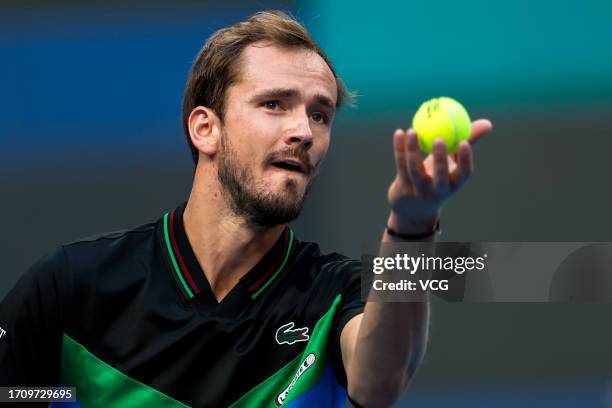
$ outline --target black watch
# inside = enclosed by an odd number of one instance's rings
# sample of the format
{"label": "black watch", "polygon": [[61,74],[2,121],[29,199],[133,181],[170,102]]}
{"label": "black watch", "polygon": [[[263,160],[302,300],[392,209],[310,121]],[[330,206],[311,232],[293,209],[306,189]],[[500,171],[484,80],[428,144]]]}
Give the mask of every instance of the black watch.
{"label": "black watch", "polygon": [[386,226],[386,231],[390,236],[400,238],[406,240],[418,240],[430,237],[435,234],[441,234],[440,226],[440,222],[439,218],[436,222],[432,231],[420,234],[406,234],[400,233],[394,230],[388,226]]}

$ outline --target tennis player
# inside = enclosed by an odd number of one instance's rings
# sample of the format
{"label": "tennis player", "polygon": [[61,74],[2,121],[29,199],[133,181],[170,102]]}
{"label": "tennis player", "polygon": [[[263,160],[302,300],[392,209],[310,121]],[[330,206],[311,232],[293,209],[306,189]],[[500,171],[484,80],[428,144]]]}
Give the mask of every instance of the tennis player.
{"label": "tennis player", "polygon": [[[427,341],[429,304],[363,302],[360,293],[360,263],[335,253],[323,254],[315,243],[301,241],[287,223],[296,219],[329,147],[331,130],[336,110],[351,98],[328,59],[301,24],[282,12],[261,12],[244,21],[216,32],[198,54],[187,81],[183,107],[183,125],[195,166],[193,186],[189,199],[145,226],[66,244],[39,260],[17,283],[0,305],[0,386],[76,386],[76,404],[85,407],[343,407],[347,396],[359,407],[387,407],[402,394],[423,357]],[[449,157],[441,140],[435,143],[432,155],[422,159],[413,130],[397,130],[393,136],[394,157],[397,173],[388,190],[390,212],[381,241],[433,240],[443,202],[463,185],[473,172],[471,144],[491,129],[489,120],[474,121],[471,141],[462,143],[457,154]]]}

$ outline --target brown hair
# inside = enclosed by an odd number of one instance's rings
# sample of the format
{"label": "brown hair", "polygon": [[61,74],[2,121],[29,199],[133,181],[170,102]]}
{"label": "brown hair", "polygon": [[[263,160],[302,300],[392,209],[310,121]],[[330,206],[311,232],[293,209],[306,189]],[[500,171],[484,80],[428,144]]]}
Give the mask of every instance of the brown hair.
{"label": "brown hair", "polygon": [[353,97],[338,77],[329,59],[302,25],[289,15],[280,11],[263,11],[255,14],[247,20],[216,31],[206,42],[194,61],[189,74],[184,94],[182,112],[182,124],[191,151],[194,164],[198,162],[198,151],[192,143],[189,133],[188,120],[193,109],[198,106],[204,106],[213,110],[223,122],[225,103],[225,95],[228,88],[237,81],[239,73],[239,58],[243,49],[249,45],[261,41],[265,41],[278,45],[288,47],[301,47],[315,52],[322,57],[332,71],[337,83],[337,99],[336,106],[340,107],[345,103],[351,103]]}

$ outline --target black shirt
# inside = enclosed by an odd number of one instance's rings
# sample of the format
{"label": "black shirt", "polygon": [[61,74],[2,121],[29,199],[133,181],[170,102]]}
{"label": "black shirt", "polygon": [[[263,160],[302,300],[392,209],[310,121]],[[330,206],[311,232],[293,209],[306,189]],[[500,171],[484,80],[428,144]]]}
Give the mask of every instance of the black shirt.
{"label": "black shirt", "polygon": [[178,407],[343,406],[346,396],[346,381],[340,350],[340,333],[347,321],[364,310],[360,294],[360,263],[335,253],[321,254],[316,244],[299,241],[288,226],[273,247],[238,283],[219,304],[188,242],[183,225],[184,203],[153,223],[125,232],[113,233],[64,245],[32,266],[0,304],[0,327],[6,332],[0,340],[0,386],[75,386],[78,403],[85,407]]}

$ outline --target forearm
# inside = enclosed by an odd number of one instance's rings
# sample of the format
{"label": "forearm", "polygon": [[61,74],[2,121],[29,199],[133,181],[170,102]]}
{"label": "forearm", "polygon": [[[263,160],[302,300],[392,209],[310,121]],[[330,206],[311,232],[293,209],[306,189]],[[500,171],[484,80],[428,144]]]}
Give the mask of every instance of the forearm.
{"label": "forearm", "polygon": [[425,302],[400,303],[367,302],[355,347],[355,356],[348,369],[348,392],[352,399],[365,407],[386,407],[398,399],[412,377],[424,354],[427,338],[429,315],[429,304]]}
{"label": "forearm", "polygon": [[[430,308],[428,301],[414,302],[385,302],[375,299],[376,294],[371,292],[363,314],[354,348],[353,358],[347,371],[349,394],[353,400],[365,407],[385,407],[397,400],[406,387],[423,357],[427,342]],[[433,230],[436,219],[429,220],[421,225],[415,223],[412,228],[395,224],[392,215],[387,223],[390,227],[407,234],[414,235]],[[379,255],[384,256],[391,255],[385,243],[402,242],[399,238],[389,235],[385,230]],[[431,250],[431,243],[436,238],[433,234],[417,242],[424,242],[423,251]]]}

